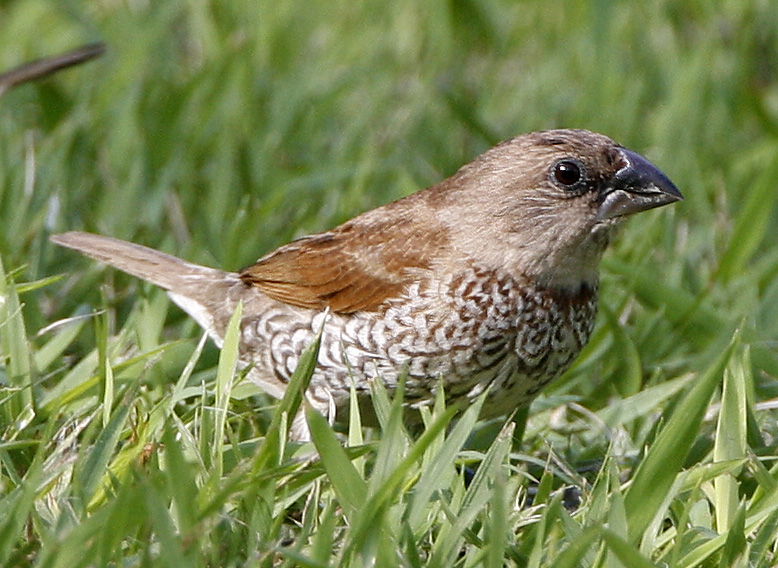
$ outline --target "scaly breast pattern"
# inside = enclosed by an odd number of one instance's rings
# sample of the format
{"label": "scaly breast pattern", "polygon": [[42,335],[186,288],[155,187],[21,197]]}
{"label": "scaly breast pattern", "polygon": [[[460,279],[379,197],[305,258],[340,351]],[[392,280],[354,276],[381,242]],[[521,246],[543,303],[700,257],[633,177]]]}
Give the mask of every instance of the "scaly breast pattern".
{"label": "scaly breast pattern", "polygon": [[395,385],[401,372],[407,368],[406,401],[414,407],[431,402],[441,377],[449,400],[472,399],[491,386],[482,415],[497,416],[512,410],[533,397],[546,384],[566,370],[588,340],[595,320],[597,296],[596,288],[585,287],[575,295],[537,288],[503,275],[472,269],[456,277],[443,280],[432,279],[411,285],[404,295],[388,302],[379,311],[348,314],[326,314],[276,303],[243,322],[243,358],[260,370],[271,371],[277,379],[286,382],[297,365],[300,353],[324,324],[317,368],[309,386],[309,399],[323,410],[333,403],[338,407],[347,399],[352,376],[358,391],[369,392],[369,380],[380,376],[390,389]]}

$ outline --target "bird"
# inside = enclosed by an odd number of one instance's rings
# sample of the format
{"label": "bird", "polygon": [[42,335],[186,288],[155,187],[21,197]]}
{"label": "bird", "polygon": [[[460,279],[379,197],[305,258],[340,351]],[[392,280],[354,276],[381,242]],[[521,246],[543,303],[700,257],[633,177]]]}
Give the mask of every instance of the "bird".
{"label": "bird", "polygon": [[[243,304],[238,358],[248,377],[272,397],[281,398],[305,348],[321,330],[318,358],[305,396],[309,404],[333,422],[347,416],[352,383],[361,402],[369,401],[371,381],[381,380],[391,392],[404,379],[404,404],[412,411],[431,404],[441,387],[448,403],[464,408],[485,392],[480,417],[497,418],[525,405],[568,368],[592,335],[597,309],[600,259],[619,226],[630,215],[682,200],[682,195],[672,181],[646,158],[599,133],[578,129],[557,129],[526,133],[498,144],[435,185],[359,215],[330,230],[296,239],[278,248],[236,273],[194,264],[147,247],[91,233],[69,232],[51,236],[54,243],[77,251],[159,286],[222,347],[226,327],[239,302]],[[302,441],[311,439],[304,417],[296,416],[290,437]]]}

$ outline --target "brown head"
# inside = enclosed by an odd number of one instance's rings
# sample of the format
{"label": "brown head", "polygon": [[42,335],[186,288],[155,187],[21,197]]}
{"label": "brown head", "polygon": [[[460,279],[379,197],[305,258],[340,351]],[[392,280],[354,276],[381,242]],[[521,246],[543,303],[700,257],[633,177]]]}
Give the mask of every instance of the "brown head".
{"label": "brown head", "polygon": [[582,284],[596,284],[599,260],[616,226],[628,215],[683,199],[675,185],[658,169],[642,156],[624,148],[605,136],[585,130],[552,130],[527,134],[507,141],[487,151],[447,180],[430,190],[428,200],[438,211],[438,217],[458,236],[451,241],[465,256],[477,259],[488,268],[500,268],[531,279],[541,285],[553,288],[576,288]]}

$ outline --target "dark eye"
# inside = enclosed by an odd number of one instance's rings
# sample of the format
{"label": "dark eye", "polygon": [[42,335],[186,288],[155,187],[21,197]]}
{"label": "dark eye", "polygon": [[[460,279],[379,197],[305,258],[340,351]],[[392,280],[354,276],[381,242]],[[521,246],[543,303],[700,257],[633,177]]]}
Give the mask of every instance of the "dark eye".
{"label": "dark eye", "polygon": [[572,187],[579,182],[583,177],[582,168],[579,164],[571,160],[563,160],[554,165],[553,175],[556,182],[563,186]]}

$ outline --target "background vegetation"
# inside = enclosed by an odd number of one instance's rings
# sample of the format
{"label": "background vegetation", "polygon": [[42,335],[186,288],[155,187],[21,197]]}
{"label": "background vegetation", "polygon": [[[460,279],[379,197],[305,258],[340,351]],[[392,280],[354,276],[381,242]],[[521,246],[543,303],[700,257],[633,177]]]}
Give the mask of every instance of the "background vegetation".
{"label": "background vegetation", "polygon": [[[778,10],[768,1],[511,2],[478,0],[363,2],[341,0],[260,2],[12,0],[0,3],[0,69],[100,39],[109,45],[104,58],[0,97],[0,351],[0,566],[631,566],[772,566],[778,564],[778,471],[775,464],[778,312],[778,33]],[[229,348],[223,358],[161,292],[50,245],[50,233],[79,228],[133,240],[207,264],[235,270],[295,236],[326,229],[364,210],[433,184],[496,142],[526,131],[564,126],[597,129],[651,158],[682,188],[686,201],[633,219],[603,263],[602,306],[594,339],[574,368],[513,423],[477,424],[470,413],[457,422],[437,407],[423,436],[407,436],[388,397],[375,393],[383,428],[363,433],[353,424],[344,447],[321,420],[313,428],[322,460],[310,459],[310,448],[285,447],[278,405],[238,379],[232,386]]]}

